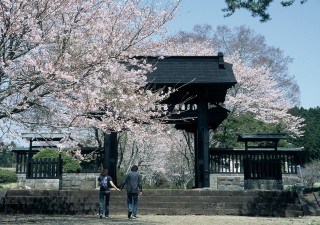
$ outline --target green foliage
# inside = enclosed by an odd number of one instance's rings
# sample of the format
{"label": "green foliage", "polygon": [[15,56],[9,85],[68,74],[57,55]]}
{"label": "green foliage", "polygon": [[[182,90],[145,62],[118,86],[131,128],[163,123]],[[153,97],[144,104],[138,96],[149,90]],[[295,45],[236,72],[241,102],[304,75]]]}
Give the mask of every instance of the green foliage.
{"label": "green foliage", "polygon": [[296,184],[294,185],[288,185],[285,189],[285,191],[297,191],[302,190],[306,187],[302,185],[298,185]]}
{"label": "green foliage", "polygon": [[81,165],[80,167],[79,163],[73,161],[73,162],[64,163],[63,168],[63,172],[72,173],[77,172],[77,173],[81,171]]}
{"label": "green foliage", "polygon": [[[257,133],[279,133],[282,129],[281,125],[275,124],[268,124],[263,122],[256,119],[250,114],[244,114],[239,116],[231,115],[222,123],[215,132],[211,144],[212,146],[229,148],[234,147],[243,147],[243,143],[237,141],[238,136],[239,134],[248,133],[256,134]],[[284,146],[288,144],[285,142],[281,142],[278,146]]]}
{"label": "green foliage", "polygon": [[0,183],[12,183],[17,182],[17,176],[15,172],[8,170],[0,169]]}
{"label": "green foliage", "polygon": [[12,152],[8,152],[6,148],[5,147],[1,153],[0,151],[0,167],[12,167],[12,165],[14,162],[14,158]]}
{"label": "green foliage", "polygon": [[44,158],[49,159],[49,158],[51,159],[55,159],[59,157],[59,152],[57,150],[48,148],[43,148],[45,149],[39,149],[41,150],[32,157],[35,159],[46,159]]}
{"label": "green foliage", "polygon": [[304,136],[297,138],[294,139],[292,138],[288,140],[295,146],[298,147],[304,147],[304,150],[305,160],[307,163],[312,161],[313,160],[320,160],[320,122],[319,124],[320,118],[320,107],[312,108],[308,109],[300,108],[294,108],[289,111],[292,115],[301,117],[305,119],[304,125],[305,123],[305,125],[302,129],[304,132]]}
{"label": "green foliage", "polygon": [[[261,22],[265,22],[269,20],[271,20],[270,16],[267,12],[268,9],[270,4],[274,0],[259,0],[255,1],[249,0],[225,0],[226,4],[227,4],[227,8],[225,8],[222,10],[228,14],[224,15],[227,17],[233,15],[236,9],[247,9],[252,15],[254,17],[258,16],[259,17]],[[281,5],[284,7],[290,6],[296,1],[294,0],[283,0],[285,1],[281,1]],[[302,4],[308,1],[306,0],[300,0],[301,5]]]}
{"label": "green foliage", "polygon": [[[81,171],[81,167],[79,162],[71,155],[66,152],[62,151],[61,154],[61,155],[63,162],[63,172],[67,172],[70,173],[75,172],[79,172]],[[54,159],[59,157],[59,153],[57,150],[48,148],[44,148],[46,149],[42,149],[32,157],[35,159],[46,158],[49,158]]]}
{"label": "green foliage", "polygon": [[64,152],[62,152],[63,168],[63,172],[79,172],[81,171],[81,167],[79,163],[75,158],[68,154]]}
{"label": "green foliage", "polygon": [[9,144],[4,143],[0,137],[0,167],[12,167],[12,165],[15,161],[14,155],[13,154],[10,150],[10,148],[14,148],[16,146],[14,142],[13,141]]}

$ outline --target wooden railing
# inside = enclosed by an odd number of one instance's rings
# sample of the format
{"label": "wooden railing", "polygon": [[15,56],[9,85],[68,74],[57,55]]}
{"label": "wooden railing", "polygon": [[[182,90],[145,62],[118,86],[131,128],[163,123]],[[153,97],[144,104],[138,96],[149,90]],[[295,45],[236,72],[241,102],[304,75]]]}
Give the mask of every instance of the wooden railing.
{"label": "wooden railing", "polygon": [[[298,165],[301,165],[301,151],[295,150],[276,150],[278,151],[270,150],[248,150],[247,152],[244,150],[222,149],[211,148],[209,151],[210,163],[210,173],[225,173],[244,174],[244,165],[246,159],[250,160],[252,167],[251,171],[261,170],[263,167],[263,173],[265,173],[265,176],[269,176],[268,174],[272,173],[273,167],[271,166],[271,162],[276,161],[280,162],[280,168],[282,174],[297,174],[298,170]],[[254,178],[257,175],[253,175]],[[266,162],[270,162],[269,164]]]}
{"label": "wooden railing", "polygon": [[28,161],[26,178],[37,179],[60,179],[62,175],[62,162],[61,155],[58,156],[60,157],[53,159],[50,158],[46,159],[31,159]]}
{"label": "wooden railing", "polygon": [[[14,150],[16,151],[12,151],[16,154],[16,173],[19,174],[25,174],[27,173],[28,157],[29,150]],[[97,153],[93,155],[93,160],[89,162],[86,162],[84,161],[80,163],[81,167],[82,167],[81,172],[86,173],[99,173],[101,170],[101,158],[100,153]],[[32,153],[31,157],[39,151],[37,150],[32,150],[31,155]]]}
{"label": "wooden railing", "polygon": [[[23,151],[19,150],[15,151],[13,151],[16,155],[16,173],[19,174],[26,174],[27,170],[27,166],[28,156],[29,151],[27,150]],[[30,153],[33,155],[38,152],[38,150],[34,150]]]}

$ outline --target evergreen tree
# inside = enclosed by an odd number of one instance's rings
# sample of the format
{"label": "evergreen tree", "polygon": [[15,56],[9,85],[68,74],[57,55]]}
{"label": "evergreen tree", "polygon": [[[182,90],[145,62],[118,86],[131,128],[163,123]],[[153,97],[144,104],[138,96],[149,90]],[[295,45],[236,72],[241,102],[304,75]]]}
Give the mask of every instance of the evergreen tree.
{"label": "evergreen tree", "polygon": [[301,107],[302,108],[298,108],[296,107],[289,111],[292,115],[301,117],[305,119],[305,125],[303,128],[304,132],[304,136],[297,138],[293,138],[289,141],[292,143],[297,147],[304,147],[305,157],[306,162],[309,162],[313,160],[319,160],[320,158],[320,122],[319,124],[320,118],[320,107],[305,109]]}
{"label": "evergreen tree", "polygon": [[[280,124],[266,123],[262,121],[255,119],[253,115],[247,114],[243,114],[238,116],[234,115],[230,115],[227,120],[225,120],[215,132],[213,136],[211,144],[216,147],[243,147],[243,143],[237,142],[238,135],[245,133],[253,133],[251,134],[260,133],[279,133],[283,128]],[[282,141],[280,144],[282,146],[287,146],[288,144]]]}

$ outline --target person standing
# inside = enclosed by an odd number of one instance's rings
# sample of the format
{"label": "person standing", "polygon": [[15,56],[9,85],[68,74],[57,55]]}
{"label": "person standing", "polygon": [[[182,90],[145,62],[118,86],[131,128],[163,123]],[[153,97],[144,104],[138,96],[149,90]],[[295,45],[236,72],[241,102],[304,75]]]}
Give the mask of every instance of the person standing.
{"label": "person standing", "polygon": [[108,169],[103,169],[98,179],[100,188],[99,195],[99,216],[101,220],[103,217],[103,206],[105,206],[105,217],[108,218],[109,218],[109,208],[110,194],[111,192],[110,188],[112,187],[116,189],[118,191],[120,191],[120,189],[116,187],[112,180],[112,179],[108,174]]}
{"label": "person standing", "polygon": [[127,194],[128,217],[129,219],[132,218],[134,219],[137,218],[138,204],[138,195],[142,195],[142,176],[136,171],[138,171],[138,167],[137,165],[133,165],[130,172],[126,174],[122,183],[121,189],[123,189],[125,185],[126,186]]}

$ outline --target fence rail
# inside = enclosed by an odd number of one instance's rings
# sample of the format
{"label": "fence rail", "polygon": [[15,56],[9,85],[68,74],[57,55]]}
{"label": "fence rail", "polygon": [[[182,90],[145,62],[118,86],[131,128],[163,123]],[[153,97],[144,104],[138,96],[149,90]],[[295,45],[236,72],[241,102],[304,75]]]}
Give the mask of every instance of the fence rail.
{"label": "fence rail", "polygon": [[[265,163],[279,160],[280,162],[281,174],[297,174],[298,170],[298,165],[301,165],[301,151],[283,150],[272,151],[268,150],[248,150],[247,152],[244,150],[220,149],[216,149],[212,148],[209,152],[210,162],[210,173],[223,173],[240,174],[244,174],[244,169],[245,159],[251,160],[249,161],[254,164],[253,166],[258,168],[263,168],[263,170],[270,168],[271,165],[265,165]],[[271,171],[266,171],[267,174]]]}
{"label": "fence rail", "polygon": [[50,158],[46,159],[32,159],[28,162],[27,173],[26,177],[28,178],[37,179],[60,179],[62,175],[62,161],[61,156],[60,154],[59,158],[53,159]]}
{"label": "fence rail", "polygon": [[[101,170],[101,156],[100,152],[93,154],[93,160],[89,162],[84,162],[86,161],[81,162],[80,164],[82,168],[80,172],[83,173],[99,173]],[[27,173],[28,159],[29,150],[23,150],[25,151],[19,150],[15,150],[17,151],[13,151],[16,155],[16,173],[19,174],[25,174]],[[32,150],[31,155],[31,157],[38,152],[38,150]],[[82,154],[84,155],[88,154],[85,150]]]}

